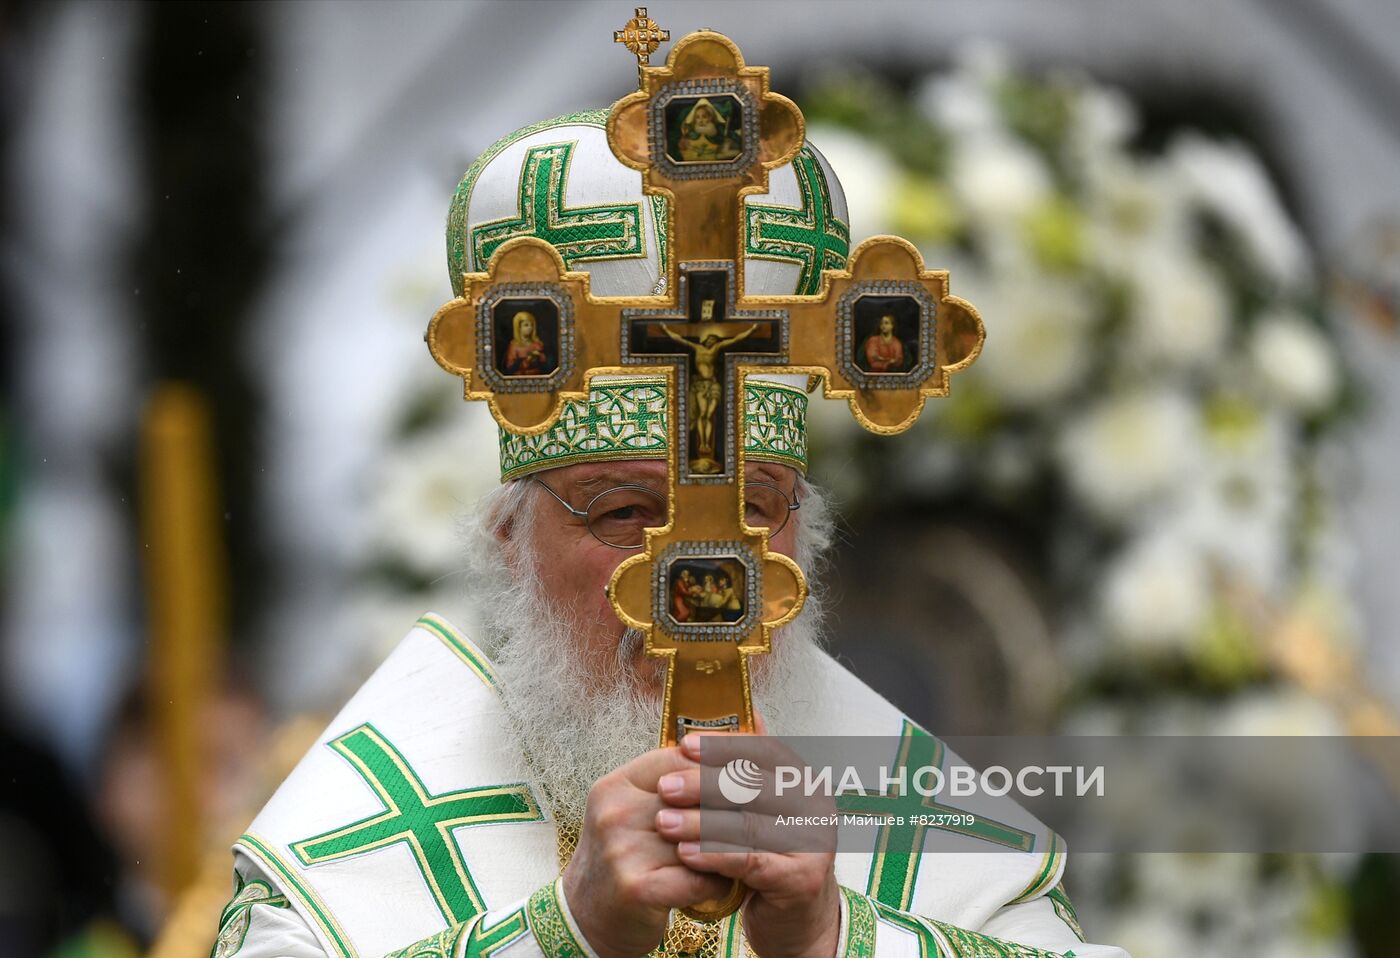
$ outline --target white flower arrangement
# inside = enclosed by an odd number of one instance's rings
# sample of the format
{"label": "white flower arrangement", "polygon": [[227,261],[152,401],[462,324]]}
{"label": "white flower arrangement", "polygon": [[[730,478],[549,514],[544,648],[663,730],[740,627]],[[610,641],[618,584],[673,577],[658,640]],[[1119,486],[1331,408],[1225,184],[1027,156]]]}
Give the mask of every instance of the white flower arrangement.
{"label": "white flower arrangement", "polygon": [[[1269,624],[1306,600],[1344,642],[1353,617],[1344,585],[1345,550],[1331,516],[1327,435],[1346,410],[1347,369],[1317,304],[1322,300],[1309,249],[1257,155],[1237,140],[1158,130],[1153,150],[1136,147],[1144,122],[1125,93],[1079,78],[1027,79],[996,52],[980,48],[954,69],[918,81],[907,98],[867,76],[832,84],[802,104],[817,124],[843,123],[866,140],[864,151],[846,147],[831,160],[838,176],[860,182],[863,201],[892,211],[891,226],[921,246],[930,265],[951,268],[953,292],[978,304],[988,338],[979,360],[921,425],[922,448],[857,457],[870,478],[842,474],[842,486],[866,496],[919,495],[1007,504],[1007,490],[1031,493],[1033,522],[1069,571],[1047,570],[1065,636],[1063,655],[1075,704],[1065,728],[1109,733],[1162,726],[1175,734],[1333,734],[1330,710],[1274,673],[1266,651]],[[1343,921],[1320,927],[1312,914],[1337,896],[1343,880],[1297,855],[1280,875],[1251,855],[1197,856],[1143,855],[1084,870],[1073,886],[1098,913],[1115,915],[1106,936],[1140,958],[1178,954],[1343,956],[1350,953]],[[840,445],[849,423],[822,419],[824,443]],[[1096,691],[1126,685],[1124,698]]]}
{"label": "white flower arrangement", "polygon": [[1071,488],[1086,506],[1105,521],[1125,523],[1152,509],[1190,477],[1199,461],[1201,441],[1198,409],[1182,391],[1162,387],[1134,391],[1101,400],[1084,413],[1068,420],[1063,429],[1060,444],[1062,467]]}

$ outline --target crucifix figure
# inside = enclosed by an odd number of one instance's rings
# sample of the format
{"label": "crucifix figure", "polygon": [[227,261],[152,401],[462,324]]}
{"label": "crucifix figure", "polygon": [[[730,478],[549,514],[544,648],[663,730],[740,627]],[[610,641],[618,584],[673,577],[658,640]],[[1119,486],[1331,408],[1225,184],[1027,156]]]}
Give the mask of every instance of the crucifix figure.
{"label": "crucifix figure", "polygon": [[[701,333],[702,339],[695,341],[681,335],[670,326],[663,326],[662,331],[670,338],[693,351],[695,358],[692,378],[688,392],[693,453],[689,460],[691,472],[711,474],[722,471],[722,464],[715,459],[715,420],[722,394],[722,387],[715,374],[715,367],[722,351],[744,340],[757,329],[757,324],[751,324],[740,333],[723,339],[712,329]],[[712,305],[714,301],[707,301],[706,306]]]}
{"label": "crucifix figure", "polygon": [[[663,357],[675,366],[679,392],[686,398],[685,414],[678,432],[686,442],[684,483],[706,477],[726,478],[733,475],[729,439],[735,422],[736,370],[738,364],[772,363],[784,360],[786,316],[782,312],[738,311],[733,306],[733,264],[682,264],[679,297],[686,309],[674,313],[650,314],[640,309],[625,313],[624,362],[653,364]],[[675,344],[686,350],[678,353]]]}

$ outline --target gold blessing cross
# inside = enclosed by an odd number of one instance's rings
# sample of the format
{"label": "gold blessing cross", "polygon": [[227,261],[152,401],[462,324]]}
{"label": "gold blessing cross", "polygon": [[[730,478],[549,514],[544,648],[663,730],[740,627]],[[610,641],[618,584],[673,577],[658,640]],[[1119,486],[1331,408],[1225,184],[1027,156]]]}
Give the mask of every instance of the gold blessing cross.
{"label": "gold blessing cross", "polygon": [[649,18],[646,7],[636,7],[634,16],[622,30],[614,31],[614,43],[621,43],[636,56],[640,80],[642,69],[649,64],[650,54],[656,51],[662,42],[669,41],[671,33]]}
{"label": "gold blessing cross", "polygon": [[[733,41],[712,31],[692,32],[674,45],[663,68],[645,65],[663,34],[641,9],[616,38],[639,56],[640,89],[616,102],[607,119],[608,143],[621,162],[641,172],[645,192],[669,197],[671,248],[664,296],[594,297],[587,272],[570,272],[555,249],[535,236],[512,239],[497,249],[484,273],[465,273],[462,295],[441,307],[430,322],[427,341],[437,363],[463,380],[465,399],[486,401],[501,427],[516,434],[539,434],[554,425],[566,401],[585,401],[594,375],[659,374],[668,379],[669,524],[647,530],[644,549],[622,562],[609,583],[609,598],[621,622],[645,632],[645,654],[669,659],[659,742],[669,745],[691,730],[754,731],[748,659],[770,650],[772,632],[800,613],[808,586],[794,560],[768,547],[768,531],[745,523],[743,420],[744,381],[751,372],[801,374],[827,398],[846,400],[854,418],[868,431],[892,436],[912,426],[927,399],[948,395],[951,375],[974,362],[984,339],[984,325],[973,305],[950,295],[946,270],[926,270],[915,246],[895,236],[872,237],[853,251],[846,270],[825,270],[816,295],[746,296],[743,286],[743,197],[768,191],[768,171],[792,160],[804,142],[804,118],[794,103],[769,89],[769,69],[747,66]],[[503,378],[491,359],[509,345],[497,339],[497,315],[523,311],[558,322],[559,359],[554,369]],[[729,579],[723,616],[688,617],[674,597],[703,573]],[[689,913],[719,918],[737,908],[744,891],[739,885],[728,898]],[[697,145],[677,133],[698,120],[724,132]]]}

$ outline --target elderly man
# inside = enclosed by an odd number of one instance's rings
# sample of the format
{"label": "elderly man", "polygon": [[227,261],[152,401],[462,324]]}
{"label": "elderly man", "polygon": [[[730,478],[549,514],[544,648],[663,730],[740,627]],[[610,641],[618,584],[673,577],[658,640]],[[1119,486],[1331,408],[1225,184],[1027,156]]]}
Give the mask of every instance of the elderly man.
{"label": "elderly man", "polygon": [[[631,958],[653,953],[693,958],[996,955],[1122,956],[1119,950],[1085,944],[1060,882],[1066,856],[1057,838],[1013,803],[1001,799],[992,810],[1016,841],[965,834],[954,853],[715,850],[699,843],[700,755],[693,735],[676,748],[654,748],[666,676],[663,661],[645,656],[640,635],[622,627],[604,590],[618,563],[642,546],[644,528],[665,524],[666,382],[640,376],[597,381],[587,401],[571,404],[545,434],[501,437],[502,486],[478,505],[465,547],[480,625],[475,644],[437,616],[427,614],[346,706],[235,846],[235,893],[222,918],[214,956],[371,956],[388,952],[449,958],[516,956]],[[606,148],[601,113],[576,115],[526,128],[495,144],[467,172],[449,215],[449,257],[455,284],[513,235],[548,239],[572,268],[588,268],[600,295],[637,294],[663,288],[665,212]],[[804,479],[806,393],[789,382],[750,382],[741,405],[749,524],[770,529],[770,546],[794,559],[815,584],[803,614],[774,635],[772,654],[753,660],[753,697],[769,734],[884,736],[935,741],[822,651],[822,594],[815,577],[832,537],[823,497]],[[826,161],[808,145],[793,165],[773,171],[769,194],[747,198],[751,230],[759,237],[764,217],[812,210],[815,190],[845,219],[845,201]],[[796,252],[788,262],[754,255],[742,265],[748,290],[797,293],[810,270]],[[722,896],[737,877],[752,891],[740,912],[715,924],[692,923],[677,910]],[[547,216],[531,200],[538,185]]]}

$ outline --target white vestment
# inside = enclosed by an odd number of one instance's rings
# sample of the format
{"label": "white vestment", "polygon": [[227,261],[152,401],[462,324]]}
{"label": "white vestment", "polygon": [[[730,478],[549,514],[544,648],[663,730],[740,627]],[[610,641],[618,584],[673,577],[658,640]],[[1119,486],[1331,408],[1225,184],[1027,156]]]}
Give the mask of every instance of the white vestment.
{"label": "white vestment", "polygon": [[[439,616],[426,615],[342,710],[234,846],[236,894],[223,915],[215,957],[371,958],[399,950],[442,958],[489,958],[509,949],[510,958],[576,958],[592,954],[563,901],[555,824],[505,719],[494,670],[486,656]],[[843,888],[841,941],[836,958],[942,958],[946,956],[1028,956],[1046,952],[1089,958],[1127,958],[1119,948],[1083,944],[1070,904],[1059,887],[1066,851],[1057,837],[1012,801],[999,798],[992,806],[995,819],[1027,834],[1026,851],[931,852],[918,857],[899,903],[873,887],[874,853],[841,853],[835,873]],[[823,656],[822,711],[831,725],[809,733],[898,737],[913,727],[901,712],[829,657]],[[721,958],[744,958],[736,918],[721,929]]]}

